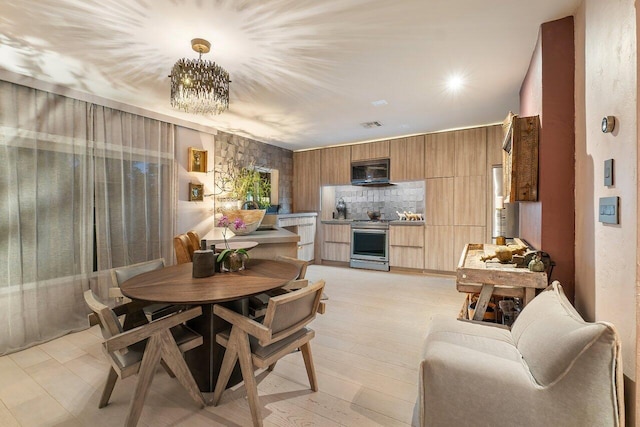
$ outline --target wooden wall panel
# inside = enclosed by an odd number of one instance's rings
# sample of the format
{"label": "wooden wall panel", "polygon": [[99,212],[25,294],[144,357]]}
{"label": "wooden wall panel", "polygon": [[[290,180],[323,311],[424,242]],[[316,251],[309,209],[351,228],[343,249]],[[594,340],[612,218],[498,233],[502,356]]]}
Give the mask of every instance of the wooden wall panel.
{"label": "wooden wall panel", "polygon": [[296,152],[293,153],[293,212],[315,211],[320,212],[320,169],[321,155],[320,150],[310,150],[312,151]]}
{"label": "wooden wall panel", "polygon": [[458,131],[454,132],[455,136],[455,176],[471,176],[486,175],[486,128],[482,127]]}
{"label": "wooden wall panel", "polygon": [[444,133],[428,134],[425,137],[425,178],[446,177],[450,177],[455,175],[455,132],[442,132]]}
{"label": "wooden wall panel", "polygon": [[475,226],[487,227],[486,210],[486,185],[485,176],[463,176],[463,177],[454,177],[454,225]]}
{"label": "wooden wall panel", "polygon": [[456,260],[454,250],[454,226],[425,226],[425,246],[424,250],[425,256],[425,261],[424,268],[430,270],[454,272],[456,265]]}
{"label": "wooden wall panel", "polygon": [[327,148],[320,150],[321,154],[321,185],[346,185],[350,184],[351,164],[351,146],[343,146],[341,147],[337,147]]}
{"label": "wooden wall panel", "polygon": [[430,225],[454,225],[454,178],[432,178],[426,180],[425,189],[426,211],[425,224]]}

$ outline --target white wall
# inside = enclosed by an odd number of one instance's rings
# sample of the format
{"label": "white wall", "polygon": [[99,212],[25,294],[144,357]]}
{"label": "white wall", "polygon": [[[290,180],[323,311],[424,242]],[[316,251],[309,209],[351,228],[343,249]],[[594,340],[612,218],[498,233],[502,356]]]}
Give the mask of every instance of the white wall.
{"label": "white wall", "polygon": [[192,147],[208,151],[208,169],[212,171],[214,163],[214,135],[187,128],[176,126],[176,143],[175,147],[176,153],[175,157],[177,180],[177,201],[176,224],[175,229],[176,233],[184,233],[194,228],[202,237],[214,227],[214,197],[205,197],[203,201],[189,201],[189,182],[204,184],[204,190],[205,194],[213,193],[214,187],[213,173],[188,172],[188,148]]}
{"label": "white wall", "polygon": [[[624,372],[631,380],[635,379],[635,307],[637,208],[637,138],[636,109],[636,34],[634,0],[585,0],[576,13],[576,226],[576,305],[585,317],[614,323],[622,339]],[[620,225],[604,225],[598,221],[598,199],[611,196],[620,196]],[[604,186],[603,162],[614,158],[614,186],[610,188]],[[602,116],[613,115],[617,121],[615,132],[608,134],[602,133],[600,127]]]}

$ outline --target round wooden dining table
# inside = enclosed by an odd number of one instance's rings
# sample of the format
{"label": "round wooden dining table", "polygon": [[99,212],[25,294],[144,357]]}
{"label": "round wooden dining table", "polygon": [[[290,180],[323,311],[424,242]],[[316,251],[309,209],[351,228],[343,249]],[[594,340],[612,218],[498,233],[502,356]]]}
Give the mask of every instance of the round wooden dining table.
{"label": "round wooden dining table", "polygon": [[[192,278],[192,263],[179,264],[141,274],[122,283],[120,287],[123,294],[131,299],[157,303],[200,305],[203,309],[202,315],[188,322],[188,326],[203,336],[203,345],[185,353],[185,359],[202,392],[213,392],[224,353],[224,348],[215,342],[215,334],[229,328],[229,324],[213,314],[213,305],[221,303],[227,307],[241,312],[247,297],[265,292],[280,287],[297,278],[299,268],[291,263],[262,259],[249,259],[244,270],[237,272],[217,273],[210,277]],[[240,381],[242,377],[238,367],[232,376],[229,387]]]}

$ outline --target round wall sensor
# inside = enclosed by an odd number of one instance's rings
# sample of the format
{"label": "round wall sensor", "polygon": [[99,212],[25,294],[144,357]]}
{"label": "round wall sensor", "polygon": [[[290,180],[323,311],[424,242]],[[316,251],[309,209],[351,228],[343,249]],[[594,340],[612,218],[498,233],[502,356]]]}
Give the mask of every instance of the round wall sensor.
{"label": "round wall sensor", "polygon": [[613,116],[606,116],[602,119],[601,128],[603,133],[609,133],[613,131],[615,126],[615,117]]}

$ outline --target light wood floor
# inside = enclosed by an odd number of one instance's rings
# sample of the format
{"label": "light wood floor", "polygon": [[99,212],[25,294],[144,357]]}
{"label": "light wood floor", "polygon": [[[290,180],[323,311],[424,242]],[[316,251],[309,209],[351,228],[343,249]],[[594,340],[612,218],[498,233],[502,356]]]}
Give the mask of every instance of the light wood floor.
{"label": "light wood floor", "polygon": [[[324,266],[310,266],[307,275],[313,281],[324,277],[329,298],[326,314],[319,317],[311,324],[317,335],[311,342],[320,391],[316,393],[310,391],[301,353],[293,353],[280,361],[272,373],[258,372],[259,392],[265,426],[403,426],[410,425],[417,391],[417,368],[424,334],[432,314],[457,315],[464,297],[455,290],[454,278],[368,271]],[[0,357],[0,426],[123,426],[136,377],[117,382],[109,405],[101,410],[96,407],[109,366],[101,352],[101,332],[95,327],[8,356]],[[251,421],[244,387],[240,385],[226,391],[219,406],[199,409],[177,382],[160,369],[155,377],[138,426],[251,426]]]}

